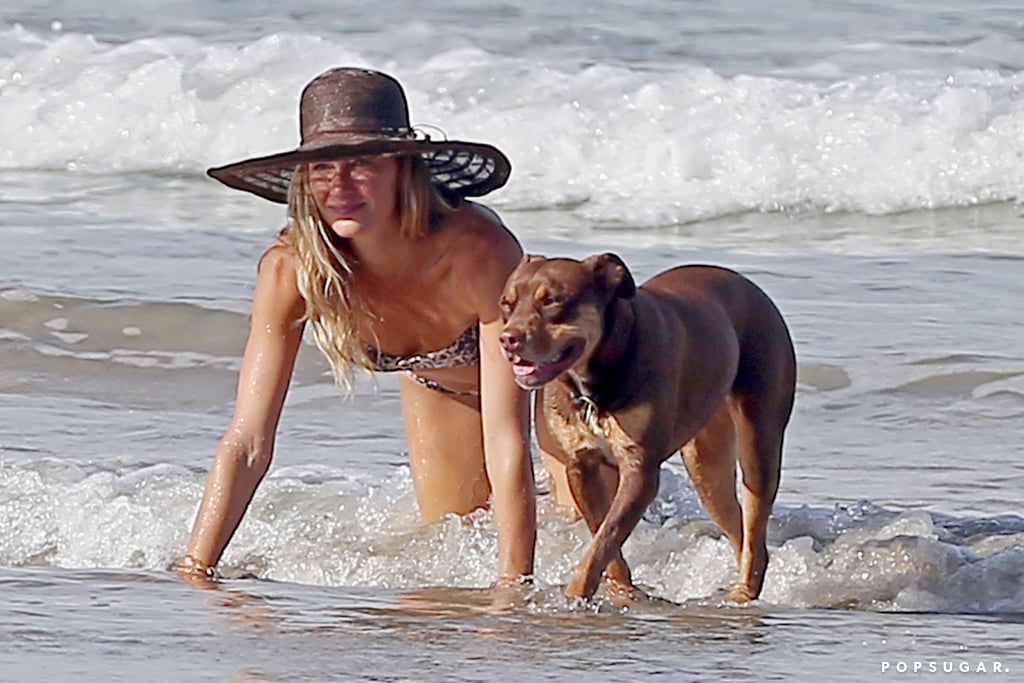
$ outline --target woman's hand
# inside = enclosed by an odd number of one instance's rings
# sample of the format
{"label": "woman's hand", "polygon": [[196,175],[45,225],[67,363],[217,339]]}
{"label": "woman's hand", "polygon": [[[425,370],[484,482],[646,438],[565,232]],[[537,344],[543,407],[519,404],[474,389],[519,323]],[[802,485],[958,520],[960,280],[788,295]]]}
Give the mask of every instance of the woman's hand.
{"label": "woman's hand", "polygon": [[206,563],[191,555],[187,554],[178,558],[172,566],[173,572],[182,580],[198,588],[209,589],[216,587],[218,577],[215,567]]}
{"label": "woman's hand", "polygon": [[517,577],[509,577],[499,578],[489,590],[490,601],[485,611],[492,613],[506,613],[522,607],[528,604],[534,592],[534,580],[532,575],[522,575]]}

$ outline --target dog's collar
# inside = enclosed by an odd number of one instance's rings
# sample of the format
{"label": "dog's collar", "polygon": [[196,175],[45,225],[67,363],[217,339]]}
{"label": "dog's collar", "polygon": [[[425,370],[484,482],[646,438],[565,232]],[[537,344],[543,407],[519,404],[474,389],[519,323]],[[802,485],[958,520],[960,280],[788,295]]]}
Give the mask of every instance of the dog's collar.
{"label": "dog's collar", "polygon": [[573,386],[570,390],[569,397],[572,404],[577,410],[582,420],[593,433],[597,435],[604,435],[604,431],[600,424],[599,419],[600,408],[593,398],[585,393],[579,379],[575,375],[571,376]]}

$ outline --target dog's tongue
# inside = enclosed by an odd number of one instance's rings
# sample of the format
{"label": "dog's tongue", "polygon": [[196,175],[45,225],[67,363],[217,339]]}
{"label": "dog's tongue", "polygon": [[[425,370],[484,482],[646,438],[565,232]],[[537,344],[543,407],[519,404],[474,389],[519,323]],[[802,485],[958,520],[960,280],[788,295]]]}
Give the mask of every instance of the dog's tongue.
{"label": "dog's tongue", "polygon": [[524,361],[519,361],[512,364],[513,373],[517,377],[527,377],[536,373],[538,368],[537,364]]}

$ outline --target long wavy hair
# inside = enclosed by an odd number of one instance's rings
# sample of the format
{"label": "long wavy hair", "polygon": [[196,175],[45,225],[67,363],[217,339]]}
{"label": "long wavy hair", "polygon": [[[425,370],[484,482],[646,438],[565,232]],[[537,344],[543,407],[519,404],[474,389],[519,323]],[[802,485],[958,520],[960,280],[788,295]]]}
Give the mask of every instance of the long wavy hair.
{"label": "long wavy hair", "polygon": [[[317,346],[329,362],[335,381],[351,394],[357,367],[372,372],[373,366],[366,347],[359,333],[358,316],[369,314],[363,304],[352,296],[350,284],[353,273],[350,264],[352,257],[349,241],[336,235],[322,218],[313,199],[306,164],[296,167],[289,187],[287,225],[281,234],[297,255],[297,284],[305,303],[304,321],[310,323]],[[459,199],[445,195],[432,183],[427,163],[419,156],[398,156],[396,209],[400,225],[400,233],[405,237],[416,238],[426,236],[457,208]]]}

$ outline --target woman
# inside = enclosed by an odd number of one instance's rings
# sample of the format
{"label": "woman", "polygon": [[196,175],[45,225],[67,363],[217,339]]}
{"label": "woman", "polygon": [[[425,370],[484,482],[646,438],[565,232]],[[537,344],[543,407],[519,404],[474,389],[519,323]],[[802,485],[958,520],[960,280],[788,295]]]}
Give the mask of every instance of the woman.
{"label": "woman", "polygon": [[309,324],[338,381],[350,388],[356,370],[401,371],[401,398],[415,489],[423,520],[429,523],[448,513],[465,514],[492,501],[499,548],[498,585],[516,585],[532,575],[536,529],[533,474],[529,451],[527,395],[514,384],[510,368],[499,349],[500,320],[497,306],[505,279],[521,258],[521,248],[493,212],[465,200],[503,186],[509,174],[509,162],[499,150],[487,145],[453,141],[434,142],[411,129],[405,95],[398,82],[380,72],[339,67],[316,77],[303,91],[300,104],[301,145],[295,150],[209,170],[211,176],[230,186],[288,205],[288,225],[261,259],[252,307],[250,332],[243,356],[234,415],[217,451],[186,553],[175,565],[182,576],[210,576],[271,462],[276,429],[305,325]]}

